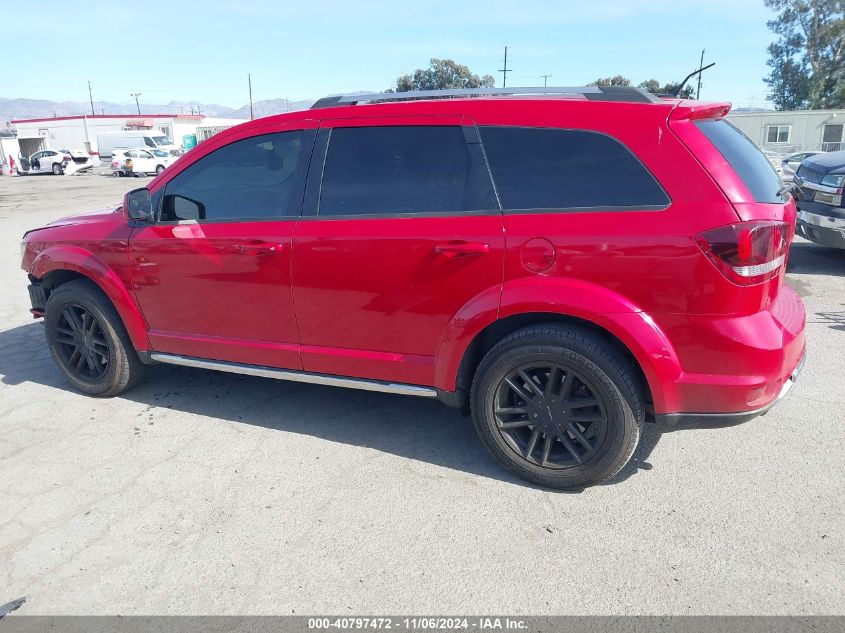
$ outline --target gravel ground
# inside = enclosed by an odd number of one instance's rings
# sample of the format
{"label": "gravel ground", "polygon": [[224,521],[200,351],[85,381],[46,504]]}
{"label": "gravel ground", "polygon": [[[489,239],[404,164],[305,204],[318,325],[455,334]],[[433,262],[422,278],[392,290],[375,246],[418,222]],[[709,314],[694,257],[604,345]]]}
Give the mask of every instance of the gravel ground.
{"label": "gravel ground", "polygon": [[98,400],[71,391],[50,359],[41,325],[30,318],[25,274],[19,269],[19,241],[24,230],[65,215],[106,205],[142,181],[95,176],[0,177],[0,603],[27,595],[21,614],[379,614],[428,613],[597,614],[844,614],[845,436],[845,253],[796,240],[787,281],[803,295],[808,312],[808,361],[801,379],[788,398],[766,416],[735,428],[657,434],[650,427],[632,463],[610,483],[573,495],[535,489],[508,475],[487,457],[468,420],[436,402],[172,367],[155,367],[142,385],[115,399]]}

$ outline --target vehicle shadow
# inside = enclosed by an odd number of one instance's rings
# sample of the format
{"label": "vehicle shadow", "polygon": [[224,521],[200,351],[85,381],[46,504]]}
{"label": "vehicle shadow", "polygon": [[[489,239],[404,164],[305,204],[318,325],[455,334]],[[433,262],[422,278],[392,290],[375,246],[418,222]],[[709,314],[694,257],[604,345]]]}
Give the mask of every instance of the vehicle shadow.
{"label": "vehicle shadow", "polygon": [[[436,401],[425,399],[299,383],[293,383],[192,368],[159,365],[149,368],[142,383],[118,397],[146,405],[150,413],[155,409],[168,409],[209,417],[208,424],[246,424],[311,436],[334,442],[370,448],[414,460],[522,486],[531,486],[501,468],[487,453],[478,439],[470,419]],[[0,381],[8,386],[30,382],[65,391],[72,391],[53,362],[45,343],[42,324],[36,322],[0,332]],[[641,441],[629,464],[606,485],[621,483],[642,470],[652,470],[647,460],[661,435],[652,424],[646,424]]]}
{"label": "vehicle shadow", "polygon": [[845,250],[826,247],[808,241],[796,239],[791,245],[786,273],[818,275],[834,275],[845,276]]}

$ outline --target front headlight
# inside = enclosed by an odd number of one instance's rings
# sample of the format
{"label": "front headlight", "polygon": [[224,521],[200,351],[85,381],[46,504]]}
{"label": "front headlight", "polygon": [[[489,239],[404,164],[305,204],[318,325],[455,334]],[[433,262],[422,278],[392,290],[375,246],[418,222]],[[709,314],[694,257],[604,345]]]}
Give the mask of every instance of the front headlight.
{"label": "front headlight", "polygon": [[845,181],[845,174],[838,175],[829,175],[822,178],[821,183],[822,185],[834,187],[838,188],[842,186]]}

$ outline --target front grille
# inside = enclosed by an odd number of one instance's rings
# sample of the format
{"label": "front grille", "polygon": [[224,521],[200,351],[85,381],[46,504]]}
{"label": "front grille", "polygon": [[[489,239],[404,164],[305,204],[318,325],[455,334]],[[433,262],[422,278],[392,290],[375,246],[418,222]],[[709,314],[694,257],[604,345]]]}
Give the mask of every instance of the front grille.
{"label": "front grille", "polygon": [[818,184],[820,184],[825,174],[821,172],[811,169],[803,165],[798,168],[797,174],[803,181]]}

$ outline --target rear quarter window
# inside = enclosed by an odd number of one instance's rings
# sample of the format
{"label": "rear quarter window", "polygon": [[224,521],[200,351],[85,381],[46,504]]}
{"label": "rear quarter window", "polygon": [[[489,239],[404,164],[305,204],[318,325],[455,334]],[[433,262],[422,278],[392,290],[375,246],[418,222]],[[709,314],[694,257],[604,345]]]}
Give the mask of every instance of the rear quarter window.
{"label": "rear quarter window", "polygon": [[722,155],[745,185],[757,203],[780,203],[784,201],[780,193],[782,185],[780,180],[771,164],[753,142],[737,128],[724,119],[710,119],[696,122],[696,125]]}
{"label": "rear quarter window", "polygon": [[524,210],[537,209],[560,210],[590,208],[620,210],[663,209],[670,203],[669,197],[652,175],[632,152],[616,139],[597,132],[567,129],[486,126],[479,129],[502,206],[505,210]]}

